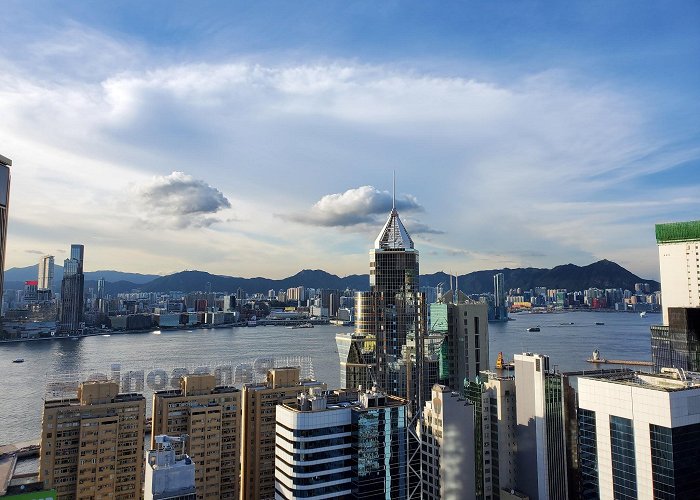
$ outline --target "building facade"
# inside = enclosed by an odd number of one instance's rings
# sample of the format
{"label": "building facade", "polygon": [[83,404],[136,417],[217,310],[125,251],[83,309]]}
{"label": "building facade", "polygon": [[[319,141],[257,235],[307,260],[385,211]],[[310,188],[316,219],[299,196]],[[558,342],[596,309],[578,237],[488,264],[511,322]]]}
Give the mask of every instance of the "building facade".
{"label": "building facade", "polygon": [[141,394],[119,394],[117,382],[91,382],[80,383],[77,399],[61,400],[47,400],[44,405],[40,452],[39,479],[44,482],[45,486],[56,490],[58,499],[93,499],[98,498],[137,499],[141,498],[143,486],[143,443],[146,401]]}
{"label": "building facade", "polygon": [[10,159],[0,155],[0,301],[2,300],[4,289],[4,272],[8,219],[9,221],[9,206],[10,184],[11,177],[10,170],[12,163]]}
{"label": "building facade", "polygon": [[174,437],[159,435],[154,438],[157,447],[146,452],[144,500],[196,500],[195,467],[193,462],[183,449],[187,438],[178,436]]}
{"label": "building facade", "polygon": [[389,499],[405,499],[408,494],[407,471],[407,401],[398,397],[388,396],[374,388],[349,399],[346,393],[330,395],[317,390],[300,396],[297,401],[279,406],[277,412],[275,499],[306,498]]}
{"label": "building facade", "polygon": [[651,330],[652,358],[656,372],[665,367],[671,367],[691,371],[700,371],[700,308],[669,307],[665,309],[668,320],[668,325],[652,325]]}
{"label": "building facade", "polygon": [[669,325],[668,309],[672,307],[700,307],[700,221],[689,221],[661,224],[655,226],[659,256],[663,314],[663,325]]}
{"label": "building facade", "polygon": [[39,259],[38,274],[38,288],[44,290],[52,290],[54,282],[54,256],[50,255],[44,255]]}
{"label": "building facade", "polygon": [[275,497],[275,446],[276,424],[275,418],[277,405],[296,401],[297,395],[312,388],[326,389],[325,385],[315,381],[300,380],[300,370],[297,366],[269,369],[266,382],[259,384],[247,384],[243,387],[242,400],[242,417],[241,465],[242,471],[241,500],[271,499]]}
{"label": "building facade", "polygon": [[447,292],[443,297],[443,301],[430,305],[430,337],[441,333],[444,337],[440,349],[440,379],[442,383],[459,391],[464,387],[465,381],[473,381],[480,372],[489,369],[488,305],[484,303],[462,301],[456,304],[452,299],[452,292]]}
{"label": "building facade", "polygon": [[665,369],[660,375],[628,372],[595,377],[581,377],[578,382],[579,409],[578,416],[582,486],[582,499],[672,499],[700,498],[700,479],[697,473],[697,465],[700,460],[700,378],[695,374],[689,374],[677,369]]}
{"label": "building facade", "polygon": [[562,376],[550,369],[549,356],[529,353],[514,356],[515,372],[517,435],[516,480],[518,490],[534,500],[567,500],[567,472],[566,449],[564,426],[564,405]]}
{"label": "building facade", "polygon": [[70,258],[65,260],[61,288],[60,335],[69,335],[79,333],[83,327],[84,309],[84,275],[83,271],[84,255],[84,246],[80,244],[72,244]]}
{"label": "building facade", "polygon": [[185,453],[195,462],[195,482],[198,499],[235,499],[240,497],[241,469],[240,462],[242,413],[241,390],[230,386],[216,386],[214,375],[189,375],[181,377],[179,390],[158,391],[153,394],[152,417],[151,449],[157,449],[156,437],[160,435],[180,436],[186,434]]}
{"label": "building facade", "polygon": [[425,403],[422,426],[420,433],[423,450],[421,471],[422,479],[421,498],[431,500],[476,500],[474,430],[474,407],[458,393],[443,385],[435,384],[432,389],[431,398]]}

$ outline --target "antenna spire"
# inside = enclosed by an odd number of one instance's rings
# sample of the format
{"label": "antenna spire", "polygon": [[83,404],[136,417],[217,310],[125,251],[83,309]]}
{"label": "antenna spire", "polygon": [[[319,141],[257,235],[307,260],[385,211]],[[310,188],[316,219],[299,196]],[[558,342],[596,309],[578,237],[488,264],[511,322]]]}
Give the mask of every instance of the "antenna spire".
{"label": "antenna spire", "polygon": [[396,190],[395,185],[396,187],[395,176],[395,170],[393,170],[393,181],[392,200],[392,210],[395,210],[395,206]]}

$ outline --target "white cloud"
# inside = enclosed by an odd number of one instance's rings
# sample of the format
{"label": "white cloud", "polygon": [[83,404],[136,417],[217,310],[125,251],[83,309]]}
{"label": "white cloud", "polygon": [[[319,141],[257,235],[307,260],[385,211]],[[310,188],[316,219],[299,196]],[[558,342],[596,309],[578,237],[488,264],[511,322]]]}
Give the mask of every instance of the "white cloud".
{"label": "white cloud", "polygon": [[[378,222],[377,216],[386,214],[392,209],[392,195],[387,191],[381,191],[372,186],[362,186],[357,188],[350,189],[342,193],[329,194],[324,196],[317,202],[307,212],[291,214],[279,214],[281,218],[305,224],[329,227],[344,227]],[[423,211],[422,207],[413,195],[401,195],[396,200],[396,208],[401,211]]]}
{"label": "white cloud", "polygon": [[217,189],[200,180],[195,179],[190,175],[177,171],[165,176],[153,177],[150,182],[137,186],[134,190],[135,200],[143,208],[146,220],[153,218],[177,228],[184,228],[189,226],[206,227],[221,220],[210,216],[231,207],[229,200]]}

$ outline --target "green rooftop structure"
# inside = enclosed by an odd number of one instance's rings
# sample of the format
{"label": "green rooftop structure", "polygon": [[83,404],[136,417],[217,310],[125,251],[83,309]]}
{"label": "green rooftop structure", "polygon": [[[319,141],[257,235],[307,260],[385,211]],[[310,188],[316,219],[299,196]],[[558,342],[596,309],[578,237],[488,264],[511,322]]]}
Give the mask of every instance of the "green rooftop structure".
{"label": "green rooftop structure", "polygon": [[656,224],[655,228],[656,234],[656,239],[658,244],[665,243],[671,243],[700,240],[700,221],[696,220],[697,221],[677,222]]}

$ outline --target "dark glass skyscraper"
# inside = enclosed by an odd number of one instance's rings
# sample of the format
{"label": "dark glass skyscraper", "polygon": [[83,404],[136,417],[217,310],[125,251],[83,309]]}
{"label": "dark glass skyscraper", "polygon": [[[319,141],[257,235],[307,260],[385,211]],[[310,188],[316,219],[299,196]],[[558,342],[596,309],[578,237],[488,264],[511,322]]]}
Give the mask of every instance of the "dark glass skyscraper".
{"label": "dark glass skyscraper", "polygon": [[12,165],[12,161],[4,156],[0,155],[0,301],[1,303],[4,290],[4,270],[6,242],[8,218],[10,183],[10,171],[9,167]]}
{"label": "dark glass skyscraper", "polygon": [[84,276],[83,272],[84,250],[84,246],[79,244],[72,244],[70,258],[64,261],[64,273],[61,286],[61,304],[60,331],[62,335],[68,335],[78,333],[82,327],[84,307]]}
{"label": "dark glass skyscraper", "polygon": [[400,220],[397,210],[393,208],[387,221],[375,241],[374,247],[370,252],[370,282],[371,294],[377,299],[374,303],[382,306],[369,313],[377,319],[369,323],[375,331],[369,332],[357,332],[372,336],[376,339],[376,382],[390,394],[408,397],[405,378],[411,371],[402,362],[405,355],[404,349],[409,339],[415,339],[418,333],[425,328],[425,307],[419,297],[419,253],[414,247],[413,241]]}

